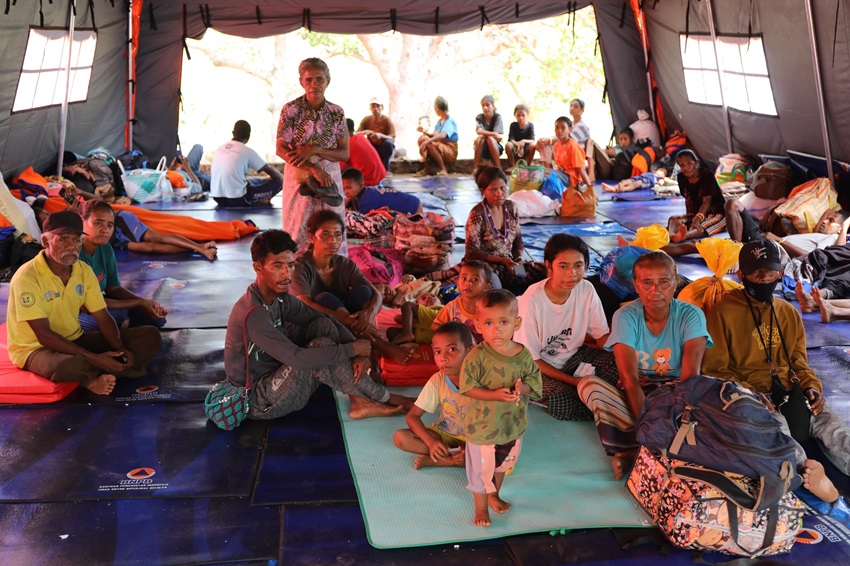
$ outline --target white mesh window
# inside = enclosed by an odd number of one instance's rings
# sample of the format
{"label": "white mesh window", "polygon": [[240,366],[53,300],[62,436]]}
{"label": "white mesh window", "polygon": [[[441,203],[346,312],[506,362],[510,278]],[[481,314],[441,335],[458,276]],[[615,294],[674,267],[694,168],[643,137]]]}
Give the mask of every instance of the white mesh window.
{"label": "white mesh window", "polygon": [[[769,115],[777,115],[776,109],[766,63],[762,39],[758,37],[744,37],[718,36],[717,50],[723,74],[724,97],[728,107],[750,112]],[[680,34],[680,42],[685,82],[689,102],[711,105],[721,105],[721,89],[717,63],[711,37],[703,35],[686,35]]]}
{"label": "white mesh window", "polygon": [[30,29],[28,41],[12,111],[15,112],[61,104],[64,98],[65,80],[64,69],[67,63],[70,48],[69,102],[85,101],[87,97],[97,39],[96,32],[88,30],[75,30],[70,46],[67,40],[67,31],[60,29]]}

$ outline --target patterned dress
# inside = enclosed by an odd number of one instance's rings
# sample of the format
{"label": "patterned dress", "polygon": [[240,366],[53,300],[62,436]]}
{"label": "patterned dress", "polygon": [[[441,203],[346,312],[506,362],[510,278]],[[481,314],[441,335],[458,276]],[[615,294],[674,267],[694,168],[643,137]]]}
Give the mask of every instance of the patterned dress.
{"label": "patterned dress", "polygon": [[[337,140],[348,137],[347,128],[343,108],[327,101],[317,110],[312,110],[304,95],[285,104],[282,108],[277,133],[277,139],[295,147],[311,144],[327,149],[336,149],[338,145]],[[303,180],[298,174],[301,170],[287,165],[284,169],[283,198],[283,230],[289,233],[298,244],[299,252],[306,250],[309,244],[307,234],[307,221],[311,214],[317,210],[327,208],[334,210],[344,219],[344,204],[333,208],[320,199],[298,194],[298,188]],[[340,195],[343,195],[341,173],[339,163],[320,159],[321,166],[330,176],[338,188]],[[347,247],[344,241],[341,255],[347,255]]]}

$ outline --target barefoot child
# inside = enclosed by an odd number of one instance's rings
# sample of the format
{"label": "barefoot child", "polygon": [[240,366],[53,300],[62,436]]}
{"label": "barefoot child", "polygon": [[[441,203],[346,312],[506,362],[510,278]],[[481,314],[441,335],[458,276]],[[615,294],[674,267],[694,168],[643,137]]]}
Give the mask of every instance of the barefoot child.
{"label": "barefoot child", "polygon": [[505,474],[513,469],[521,450],[522,436],[527,426],[526,412],[528,399],[540,400],[542,390],[541,372],[527,348],[511,339],[521,323],[516,297],[507,290],[497,289],[484,292],[477,301],[475,323],[485,341],[471,351],[464,362],[461,374],[461,393],[469,397],[464,423],[467,436],[466,467],[468,482],[467,487],[473,494],[475,505],[474,525],[479,526],[491,525],[488,507],[500,515],[510,509],[511,505],[499,497]]}
{"label": "barefoot child", "polygon": [[[463,466],[465,459],[464,449],[465,439],[463,424],[468,398],[459,393],[459,378],[462,364],[473,343],[471,332],[464,324],[453,321],[442,325],[434,332],[433,343],[434,359],[440,371],[434,374],[426,384],[406,418],[409,428],[397,430],[392,441],[399,449],[419,455],[414,461],[414,470],[427,466]],[[435,424],[425,426],[421,418],[425,412],[433,413],[439,409]]]}
{"label": "barefoot child", "polygon": [[387,329],[387,337],[392,343],[400,345],[408,343],[431,344],[434,333],[432,326],[434,321],[443,308],[439,298],[432,294],[423,294],[417,298],[416,302],[408,301],[401,306],[401,314],[394,317],[394,321],[402,327],[391,327]]}
{"label": "barefoot child", "polygon": [[464,264],[460,269],[457,282],[457,287],[460,295],[448,303],[435,319],[432,325],[432,329],[436,330],[440,325],[453,320],[467,325],[471,329],[476,345],[482,341],[482,337],[475,325],[476,303],[481,294],[490,288],[490,280],[492,273],[489,265],[476,259]]}
{"label": "barefoot child", "polygon": [[345,206],[347,210],[353,210],[365,214],[386,206],[391,210],[407,214],[422,212],[422,204],[419,198],[412,194],[369,186],[365,186],[364,174],[358,169],[353,167],[349,167],[342,171],[342,184],[345,197]]}

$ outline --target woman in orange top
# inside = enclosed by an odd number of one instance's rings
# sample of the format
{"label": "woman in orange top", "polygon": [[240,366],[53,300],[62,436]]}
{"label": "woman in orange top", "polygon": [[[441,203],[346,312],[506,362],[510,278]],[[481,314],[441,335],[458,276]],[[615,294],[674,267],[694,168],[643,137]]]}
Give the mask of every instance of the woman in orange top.
{"label": "woman in orange top", "polygon": [[555,120],[555,138],[544,138],[538,141],[537,148],[545,166],[551,168],[561,179],[565,184],[572,188],[578,187],[580,183],[591,184],[586,172],[586,156],[584,151],[575,140],[570,137],[572,123],[569,118],[562,116]]}

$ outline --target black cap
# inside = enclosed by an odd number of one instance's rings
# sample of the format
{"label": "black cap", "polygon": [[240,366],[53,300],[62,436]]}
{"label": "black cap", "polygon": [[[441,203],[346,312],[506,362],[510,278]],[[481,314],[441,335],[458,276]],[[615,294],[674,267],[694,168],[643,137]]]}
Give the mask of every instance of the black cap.
{"label": "black cap", "polygon": [[781,263],[779,250],[777,245],[767,240],[754,240],[744,245],[739,252],[739,267],[743,275],[746,276],[760,269],[781,270]]}
{"label": "black cap", "polygon": [[75,212],[68,210],[64,210],[49,214],[43,223],[42,232],[46,233],[63,234],[68,234],[73,233],[80,234],[84,234],[82,217]]}

